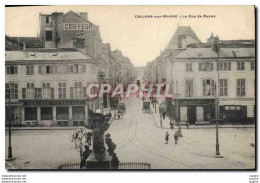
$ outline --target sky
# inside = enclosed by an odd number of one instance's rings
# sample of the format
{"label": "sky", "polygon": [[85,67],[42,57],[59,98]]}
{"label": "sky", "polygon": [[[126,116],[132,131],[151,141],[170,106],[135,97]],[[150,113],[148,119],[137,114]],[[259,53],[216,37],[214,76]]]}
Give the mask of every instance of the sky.
{"label": "sky", "polygon": [[[118,49],[121,50],[124,56],[128,57],[135,66],[145,66],[147,62],[154,60],[167,45],[176,30],[178,26],[190,26],[202,42],[206,42],[207,38],[209,38],[211,34],[218,35],[221,40],[248,39],[255,39],[255,23],[254,6],[35,6],[31,7],[9,7],[5,8],[5,28],[7,36],[28,37],[36,37],[39,30],[39,13],[48,14],[56,11],[65,13],[71,10],[75,12],[88,12],[88,19],[100,28],[101,36],[104,43],[110,43],[112,50]],[[135,18],[139,15],[143,16],[148,15],[158,16],[169,15],[177,15],[177,18]],[[210,15],[214,18],[203,18],[203,15]]]}

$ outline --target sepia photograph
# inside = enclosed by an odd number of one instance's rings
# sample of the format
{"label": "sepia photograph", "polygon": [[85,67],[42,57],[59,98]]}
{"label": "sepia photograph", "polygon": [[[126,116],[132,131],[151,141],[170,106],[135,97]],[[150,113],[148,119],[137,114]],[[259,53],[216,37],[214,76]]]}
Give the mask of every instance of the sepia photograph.
{"label": "sepia photograph", "polygon": [[227,171],[247,170],[254,171],[257,167],[256,146],[256,32],[256,10],[255,6],[123,6],[5,6],[5,96],[1,96],[5,103],[5,143],[2,147],[5,152],[5,170],[34,170],[81,171],[100,170],[111,171],[142,170],[149,171],[156,170],[187,171],[204,170]]}

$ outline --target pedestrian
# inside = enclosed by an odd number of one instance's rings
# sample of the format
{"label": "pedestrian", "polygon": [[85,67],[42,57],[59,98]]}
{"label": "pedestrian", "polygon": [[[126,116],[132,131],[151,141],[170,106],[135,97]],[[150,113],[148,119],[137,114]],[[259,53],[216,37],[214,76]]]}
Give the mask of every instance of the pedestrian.
{"label": "pedestrian", "polygon": [[169,134],[170,133],[166,132],[165,137],[165,144],[168,144],[169,138]]}
{"label": "pedestrian", "polygon": [[174,127],[174,124],[172,120],[170,120],[170,127],[172,131]]}
{"label": "pedestrian", "polygon": [[178,135],[177,130],[174,134],[175,145],[176,143],[177,145],[178,139]]}
{"label": "pedestrian", "polygon": [[119,161],[117,156],[116,153],[113,153],[112,157],[111,164],[112,169],[119,169],[119,165],[120,161]]}
{"label": "pedestrian", "polygon": [[179,137],[184,137],[182,135],[181,126],[179,126],[179,130],[178,128],[177,133]]}
{"label": "pedestrian", "polygon": [[162,115],[164,121],[165,119],[166,113],[162,107]]}
{"label": "pedestrian", "polygon": [[85,151],[81,154],[80,159],[81,157],[80,168],[83,169],[86,165],[86,161],[90,154],[91,154],[91,150],[89,150],[89,146],[87,145],[85,145]]}
{"label": "pedestrian", "polygon": [[78,139],[78,131],[75,131],[72,136],[72,138],[71,142],[73,142],[74,140],[75,145],[75,149],[79,148],[78,147],[77,143]]}
{"label": "pedestrian", "polygon": [[87,133],[87,138],[86,143],[87,141],[88,146],[91,146],[91,143],[92,133],[90,132]]}
{"label": "pedestrian", "polygon": [[188,130],[189,128],[189,121],[186,121],[186,126]]}

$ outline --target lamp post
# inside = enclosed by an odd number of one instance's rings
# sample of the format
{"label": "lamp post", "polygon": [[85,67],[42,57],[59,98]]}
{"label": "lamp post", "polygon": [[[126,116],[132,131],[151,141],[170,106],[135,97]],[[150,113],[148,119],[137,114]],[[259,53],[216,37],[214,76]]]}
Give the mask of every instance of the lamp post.
{"label": "lamp post", "polygon": [[9,140],[8,155],[8,159],[5,160],[10,161],[11,161],[15,159],[14,157],[13,159],[12,152],[11,137],[11,118],[10,120],[11,109],[10,105],[12,104],[10,104],[11,98],[11,87],[8,92],[9,96],[9,104],[8,115],[8,119],[9,123],[8,126]]}
{"label": "lamp post", "polygon": [[[101,82],[102,82],[105,75],[103,72],[99,71],[98,75],[99,83],[100,81],[100,85],[101,87]],[[102,115],[103,113],[103,102],[101,107],[101,103],[100,99],[98,99],[99,103],[99,107],[100,107],[102,111]]]}

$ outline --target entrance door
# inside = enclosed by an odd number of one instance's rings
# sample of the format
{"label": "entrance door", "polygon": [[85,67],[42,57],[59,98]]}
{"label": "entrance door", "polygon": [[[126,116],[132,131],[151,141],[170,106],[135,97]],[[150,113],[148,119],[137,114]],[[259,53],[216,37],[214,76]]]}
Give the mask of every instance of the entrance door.
{"label": "entrance door", "polygon": [[194,106],[188,106],[188,109],[187,114],[188,120],[190,124],[195,124],[196,120],[196,107]]}

